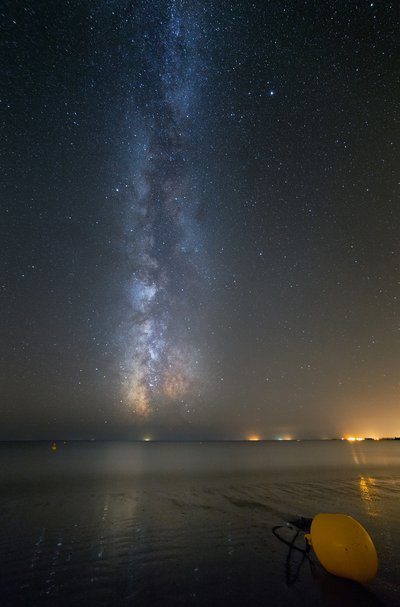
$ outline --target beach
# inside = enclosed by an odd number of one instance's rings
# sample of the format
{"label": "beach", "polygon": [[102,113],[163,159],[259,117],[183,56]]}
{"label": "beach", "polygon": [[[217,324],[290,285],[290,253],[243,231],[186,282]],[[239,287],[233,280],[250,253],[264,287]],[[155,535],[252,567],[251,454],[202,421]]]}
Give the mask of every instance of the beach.
{"label": "beach", "polygon": [[[345,441],[164,443],[72,442],[58,441],[53,452],[50,442],[0,444],[1,468],[0,545],[2,606],[37,604],[76,605],[243,605],[250,601],[256,605],[398,605],[400,601],[400,577],[398,507],[400,495],[400,441],[365,441],[355,445]],[[348,513],[365,526],[375,544],[379,559],[378,575],[371,583],[363,585],[327,574],[310,551],[311,562],[295,549],[288,559],[289,548],[272,533],[274,526],[283,526],[279,533],[289,542],[297,531],[286,524],[300,516],[311,518],[320,512]],[[299,548],[306,547],[301,533],[295,542]]]}

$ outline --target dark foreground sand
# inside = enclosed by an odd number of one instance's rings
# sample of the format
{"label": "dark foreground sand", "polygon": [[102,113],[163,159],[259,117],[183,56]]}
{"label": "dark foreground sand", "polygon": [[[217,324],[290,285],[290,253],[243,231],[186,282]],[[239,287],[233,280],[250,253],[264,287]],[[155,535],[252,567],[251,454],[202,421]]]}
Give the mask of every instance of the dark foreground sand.
{"label": "dark foreground sand", "polygon": [[[150,466],[146,464],[125,467],[121,452],[108,447],[96,452],[96,462],[102,454],[102,466],[85,465],[94,453],[70,446],[69,456],[58,454],[49,461],[48,446],[42,446],[43,451],[25,449],[24,459],[3,451],[3,462],[7,463],[9,473],[3,473],[0,516],[1,584],[1,605],[200,605],[251,605],[394,606],[400,605],[400,590],[398,505],[400,494],[399,470],[395,464],[319,467],[315,465],[286,467],[266,466],[254,470],[222,465],[217,452],[203,447],[202,454],[209,461],[207,466]],[[332,576],[323,570],[312,555],[314,568],[295,551],[288,560],[288,547],[273,535],[272,528],[300,515],[311,516],[321,511],[349,513],[365,525],[376,543],[381,566],[376,580],[365,586]],[[290,541],[293,531],[287,528],[280,531]],[[156,460],[169,454],[158,449]],[[296,544],[303,548],[304,542],[300,535]],[[18,463],[18,469],[13,476],[9,471]],[[136,451],[128,457],[143,457]]]}

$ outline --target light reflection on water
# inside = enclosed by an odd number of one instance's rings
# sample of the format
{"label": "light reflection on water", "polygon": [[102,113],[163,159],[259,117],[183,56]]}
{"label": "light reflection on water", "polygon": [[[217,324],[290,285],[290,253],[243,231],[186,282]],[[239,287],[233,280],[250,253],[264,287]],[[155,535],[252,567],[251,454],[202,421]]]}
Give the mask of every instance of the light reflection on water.
{"label": "light reflection on water", "polygon": [[171,443],[167,442],[60,442],[56,451],[50,450],[51,443],[0,443],[0,455],[2,463],[0,470],[0,481],[26,481],[67,476],[112,476],[119,477],[135,475],[145,476],[157,474],[223,474],[282,473],[284,468],[286,473],[301,468],[312,472],[316,467],[331,474],[332,469],[350,472],[356,468],[378,468],[390,470],[400,465],[400,441],[365,441],[361,443],[350,443],[346,441],[254,441],[248,442]]}
{"label": "light reflection on water", "polygon": [[302,572],[299,594],[290,593],[284,583],[285,548],[276,544],[270,529],[298,515],[312,517],[318,512],[345,512],[355,517],[366,527],[377,546],[381,566],[375,590],[391,600],[392,586],[400,577],[398,507],[400,496],[400,446],[399,442],[350,445],[341,441],[328,442],[184,443],[66,443],[53,452],[48,443],[0,445],[2,494],[0,517],[0,559],[2,563],[2,605],[32,604],[50,597],[56,605],[90,604],[195,605],[263,603],[266,584],[279,605],[302,605],[300,595],[308,597],[303,604],[332,605],[374,604],[353,593],[337,602],[327,603],[306,568]]}
{"label": "light reflection on water", "polygon": [[369,516],[380,516],[379,499],[379,493],[376,480],[372,477],[367,477],[361,476],[359,482],[360,492],[361,498],[365,506],[367,512]]}

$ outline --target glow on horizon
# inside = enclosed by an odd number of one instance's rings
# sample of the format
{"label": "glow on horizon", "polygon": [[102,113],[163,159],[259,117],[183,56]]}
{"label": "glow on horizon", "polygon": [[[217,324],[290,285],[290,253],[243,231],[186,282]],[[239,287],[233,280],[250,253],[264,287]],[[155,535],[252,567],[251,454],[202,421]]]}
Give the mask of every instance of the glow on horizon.
{"label": "glow on horizon", "polygon": [[261,440],[260,436],[255,434],[250,434],[252,435],[248,435],[246,439],[248,441],[257,441]]}
{"label": "glow on horizon", "polygon": [[364,438],[360,437],[348,436],[350,437],[342,437],[342,440],[346,440],[350,442],[362,441],[365,440]]}

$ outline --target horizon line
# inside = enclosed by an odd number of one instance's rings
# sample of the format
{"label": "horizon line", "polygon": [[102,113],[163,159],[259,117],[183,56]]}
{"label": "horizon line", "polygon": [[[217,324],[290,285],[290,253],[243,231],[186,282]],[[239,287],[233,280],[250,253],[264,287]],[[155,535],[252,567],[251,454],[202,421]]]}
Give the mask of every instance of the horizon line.
{"label": "horizon line", "polygon": [[313,438],[309,437],[303,438],[207,438],[152,438],[148,437],[142,438],[97,438],[93,437],[87,438],[68,438],[64,437],[52,438],[0,438],[0,442],[4,443],[9,442],[80,442],[135,442],[142,443],[189,442],[197,443],[212,442],[240,442],[251,443],[274,442],[291,442],[334,441],[353,442],[354,439],[356,442],[390,440],[400,440],[400,436],[387,436],[385,437],[364,437],[355,439],[340,437],[333,437]]}

